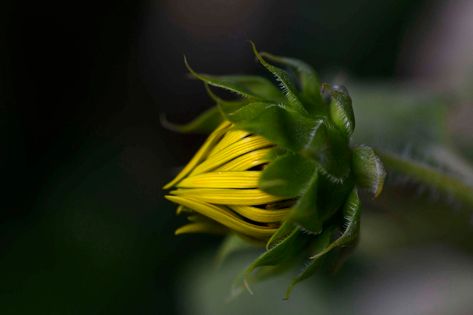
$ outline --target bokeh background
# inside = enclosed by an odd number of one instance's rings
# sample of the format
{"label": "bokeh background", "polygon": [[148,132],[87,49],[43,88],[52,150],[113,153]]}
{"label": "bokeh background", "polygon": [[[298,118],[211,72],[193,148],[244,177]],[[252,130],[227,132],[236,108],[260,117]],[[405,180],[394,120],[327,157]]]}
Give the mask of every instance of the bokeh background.
{"label": "bokeh background", "polygon": [[386,193],[379,201],[366,200],[362,226],[363,236],[358,251],[337,274],[316,276],[296,288],[290,301],[281,301],[289,277],[278,278],[254,287],[255,295],[244,294],[236,300],[226,301],[231,280],[255,253],[233,254],[224,265],[216,269],[213,257],[222,239],[203,235],[174,237],[173,232],[184,221],[163,198],[162,185],[185,163],[203,140],[202,136],[177,134],[161,127],[160,114],[175,122],[187,122],[212,104],[201,83],[189,79],[182,61],[184,53],[196,70],[211,73],[264,73],[251,54],[247,40],[253,40],[261,50],[304,59],[317,69],[323,81],[346,84],[352,93],[358,123],[356,139],[375,145],[387,145],[408,154],[428,141],[435,144],[442,159],[448,159],[466,176],[470,176],[473,156],[473,2],[466,0],[437,1],[405,0],[260,1],[240,0],[161,0],[55,2],[50,1],[1,1],[0,6],[0,209],[0,314],[389,314],[473,314],[473,210],[453,199],[399,177],[390,176]]}

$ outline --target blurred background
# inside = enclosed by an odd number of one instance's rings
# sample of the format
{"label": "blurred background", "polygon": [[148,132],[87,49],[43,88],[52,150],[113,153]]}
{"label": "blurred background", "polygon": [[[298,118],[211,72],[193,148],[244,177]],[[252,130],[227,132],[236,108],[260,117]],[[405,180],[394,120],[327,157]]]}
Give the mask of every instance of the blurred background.
{"label": "blurred background", "polygon": [[260,50],[304,59],[317,69],[323,82],[346,84],[353,97],[357,120],[356,142],[386,147],[421,159],[431,155],[457,169],[467,181],[471,180],[473,155],[473,1],[463,0],[439,1],[403,0],[261,1],[239,0],[163,0],[52,2],[7,0],[0,3],[0,175],[2,185],[0,209],[0,314],[462,314],[473,314],[473,209],[448,196],[390,173],[385,193],[379,200],[365,200],[360,247],[337,274],[313,277],[296,288],[290,301],[281,301],[290,276],[271,280],[255,287],[253,297],[245,293],[237,300],[226,301],[230,281],[255,254],[244,252],[231,256],[223,266],[215,269],[214,256],[221,239],[203,235],[174,237],[173,232],[185,219],[175,216],[174,206],[164,200],[161,186],[185,163],[203,140],[202,136],[177,134],[161,127],[159,117],[163,112],[172,122],[186,122],[213,105],[200,82],[189,79],[182,61],[184,53],[197,71],[212,73],[264,73],[253,57],[247,41],[254,40]]}

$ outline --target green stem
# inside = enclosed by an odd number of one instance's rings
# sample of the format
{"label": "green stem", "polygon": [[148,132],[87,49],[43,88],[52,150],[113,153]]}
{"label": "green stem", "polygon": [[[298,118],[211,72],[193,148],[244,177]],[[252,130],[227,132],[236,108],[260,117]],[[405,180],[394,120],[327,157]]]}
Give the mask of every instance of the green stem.
{"label": "green stem", "polygon": [[405,174],[417,181],[449,194],[468,205],[473,206],[473,186],[466,183],[457,178],[452,176],[432,167],[410,159],[405,158],[395,154],[391,153],[377,151],[386,168],[393,171]]}

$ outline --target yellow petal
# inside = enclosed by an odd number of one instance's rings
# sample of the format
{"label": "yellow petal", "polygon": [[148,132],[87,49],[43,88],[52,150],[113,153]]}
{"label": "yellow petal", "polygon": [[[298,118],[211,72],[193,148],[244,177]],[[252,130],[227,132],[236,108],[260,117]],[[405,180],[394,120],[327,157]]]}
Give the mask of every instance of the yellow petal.
{"label": "yellow petal", "polygon": [[190,209],[186,208],[181,205],[179,205],[176,210],[176,215],[180,215],[180,214],[185,212],[189,213],[192,212]]}
{"label": "yellow petal", "polygon": [[212,149],[215,144],[231,125],[231,122],[225,121],[213,132],[210,135],[191,160],[182,170],[171,182],[164,186],[164,189],[168,189],[173,186],[183,178],[204,158],[208,151]]}
{"label": "yellow petal", "polygon": [[231,160],[249,152],[271,146],[273,145],[268,141],[262,137],[258,136],[251,136],[242,139],[234,143],[205,160],[192,171],[191,174],[192,175],[200,174],[214,169]]}
{"label": "yellow petal", "polygon": [[179,228],[175,231],[175,235],[178,235],[190,233],[203,233],[220,234],[224,234],[228,231],[227,230],[226,228],[220,225],[214,224],[210,224],[206,222],[197,222],[193,223],[190,223],[183,226]]}
{"label": "yellow petal", "polygon": [[223,225],[236,232],[256,238],[268,238],[277,230],[274,227],[262,226],[250,223],[243,220],[233,213],[223,207],[209,204],[189,197],[171,196],[167,195],[166,198],[171,201],[192,209],[197,212]]}
{"label": "yellow petal", "polygon": [[208,156],[210,157],[211,156],[217,153],[232,144],[249,135],[250,133],[247,132],[242,130],[229,130],[225,135],[219,142],[211,151]]}
{"label": "yellow petal", "polygon": [[227,205],[260,205],[277,201],[283,200],[286,198],[270,195],[258,189],[205,189],[196,188],[194,189],[180,189],[172,191],[169,193],[180,196],[187,197],[214,204]]}
{"label": "yellow petal", "polygon": [[271,149],[261,149],[259,150],[253,151],[236,158],[225,164],[216,169],[216,171],[244,171],[256,166],[258,166],[269,162],[269,159],[266,158]]}
{"label": "yellow petal", "polygon": [[258,188],[258,182],[262,172],[258,171],[243,171],[241,172],[213,172],[196,175],[188,177],[183,180],[177,184],[177,187],[182,188],[252,188]]}
{"label": "yellow petal", "polygon": [[290,210],[289,208],[285,209],[271,210],[267,210],[249,206],[230,206],[233,210],[244,217],[256,222],[266,223],[279,222],[283,220],[288,214]]}

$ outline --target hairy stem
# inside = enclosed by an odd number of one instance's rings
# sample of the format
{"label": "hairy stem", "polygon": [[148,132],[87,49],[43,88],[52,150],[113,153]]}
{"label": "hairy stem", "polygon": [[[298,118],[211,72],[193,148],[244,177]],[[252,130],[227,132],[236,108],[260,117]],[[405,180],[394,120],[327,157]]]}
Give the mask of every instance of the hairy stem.
{"label": "hairy stem", "polygon": [[391,153],[377,151],[377,153],[380,157],[388,171],[390,170],[407,175],[417,181],[449,194],[455,198],[472,207],[473,207],[473,186],[464,182],[460,179],[425,164]]}

